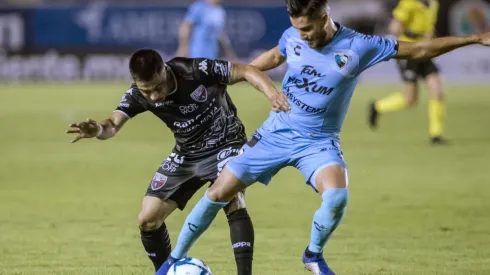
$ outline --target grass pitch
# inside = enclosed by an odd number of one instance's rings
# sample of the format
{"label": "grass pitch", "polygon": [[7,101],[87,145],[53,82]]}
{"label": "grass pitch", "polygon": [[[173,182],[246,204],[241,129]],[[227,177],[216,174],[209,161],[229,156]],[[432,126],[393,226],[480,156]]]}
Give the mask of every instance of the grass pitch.
{"label": "grass pitch", "polygon": [[[64,132],[69,123],[90,118],[103,119],[116,107],[128,84],[79,84],[0,84],[0,274],[154,274],[140,242],[136,218],[146,188],[159,164],[169,153],[173,145],[172,136],[162,123],[150,113],[141,115],[129,122],[114,139],[106,141],[86,140],[73,144]],[[378,132],[371,132],[366,124],[366,106],[369,101],[401,88],[397,86],[373,86],[359,85],[355,95],[342,132],[342,149],[349,165],[350,187],[350,202],[344,220],[327,245],[326,256],[331,266],[340,274],[490,274],[490,96],[488,86],[447,87],[447,136],[453,144],[446,147],[431,147],[428,143],[426,101],[424,95],[416,109],[383,116]],[[267,188],[256,183],[248,192],[248,207],[255,226],[256,237],[254,274],[274,274],[287,275],[308,274],[302,268],[301,255],[309,240],[311,218],[320,203],[320,197],[304,184],[302,175],[291,167],[281,171]],[[236,273],[225,216],[221,215],[190,252],[190,256],[201,258],[209,264],[216,275],[228,275]],[[244,85],[229,88],[249,136],[267,116],[269,104],[259,93]],[[202,189],[183,212],[176,212],[167,220],[174,243],[186,215],[202,194]]]}

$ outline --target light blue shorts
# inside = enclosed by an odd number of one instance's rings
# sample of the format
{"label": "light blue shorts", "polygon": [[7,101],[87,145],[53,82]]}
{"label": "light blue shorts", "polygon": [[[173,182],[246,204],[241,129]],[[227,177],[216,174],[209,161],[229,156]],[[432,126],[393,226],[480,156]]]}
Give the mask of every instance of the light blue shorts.
{"label": "light blue shorts", "polygon": [[338,137],[304,137],[293,131],[284,129],[280,130],[268,131],[261,127],[252,136],[246,145],[243,147],[244,153],[229,161],[226,167],[231,172],[242,182],[247,185],[250,185],[257,181],[267,185],[275,174],[284,167],[289,166],[293,166],[300,170],[304,176],[307,184],[311,185],[316,190],[316,185],[315,181],[316,175],[320,170],[328,166],[335,165],[339,165],[348,168],[344,160]]}

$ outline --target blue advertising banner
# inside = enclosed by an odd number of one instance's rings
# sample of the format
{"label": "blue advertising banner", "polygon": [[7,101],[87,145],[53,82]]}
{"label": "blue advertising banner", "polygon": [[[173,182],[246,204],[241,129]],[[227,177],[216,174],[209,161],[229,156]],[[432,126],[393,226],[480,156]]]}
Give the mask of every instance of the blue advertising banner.
{"label": "blue advertising banner", "polygon": [[[131,49],[145,47],[157,48],[167,55],[172,55],[177,49],[178,27],[186,11],[185,7],[166,6],[162,5],[150,6],[133,5],[111,6],[99,3],[83,6],[51,7],[33,9],[31,16],[31,23],[28,30],[29,34],[29,44],[35,48],[54,48],[58,49],[77,48],[122,48]],[[289,27],[290,23],[284,7],[228,7],[227,12],[227,32],[239,56],[244,57],[259,51],[275,47],[283,31]]]}

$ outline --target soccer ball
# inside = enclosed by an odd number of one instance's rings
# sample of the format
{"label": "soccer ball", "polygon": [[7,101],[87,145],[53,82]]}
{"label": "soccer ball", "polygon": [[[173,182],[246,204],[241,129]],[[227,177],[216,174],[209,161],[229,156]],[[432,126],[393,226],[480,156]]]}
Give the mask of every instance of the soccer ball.
{"label": "soccer ball", "polygon": [[196,258],[185,258],[176,262],[171,266],[169,271],[168,271],[167,275],[212,275],[212,273],[209,267],[202,261]]}

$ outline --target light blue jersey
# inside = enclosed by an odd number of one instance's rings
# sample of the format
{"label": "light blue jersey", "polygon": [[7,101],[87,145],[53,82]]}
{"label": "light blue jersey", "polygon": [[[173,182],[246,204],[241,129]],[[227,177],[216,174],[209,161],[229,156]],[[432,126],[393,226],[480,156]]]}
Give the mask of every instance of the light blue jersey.
{"label": "light blue jersey", "polygon": [[396,40],[360,34],[337,23],[338,30],[330,42],[323,49],[312,49],[301,39],[298,31],[293,28],[286,29],[279,42],[280,53],[287,58],[288,69],[283,82],[283,92],[288,96],[291,107],[291,112],[271,112],[270,116],[256,132],[244,149],[244,153],[228,163],[227,168],[245,184],[251,184],[257,181],[267,184],[275,173],[286,166],[294,166],[302,172],[307,182],[315,188],[315,176],[322,168],[332,165],[347,167],[340,146],[339,136],[359,75],[368,68],[382,61],[387,61],[397,53],[398,45]]}
{"label": "light blue jersey", "polygon": [[205,1],[199,1],[194,3],[190,6],[184,19],[192,24],[192,30],[190,35],[189,48],[189,57],[194,58],[202,58],[215,59],[219,57],[219,39],[225,27],[226,15],[225,10],[220,6],[213,5]]}
{"label": "light blue jersey", "polygon": [[361,34],[338,24],[338,31],[328,45],[318,50],[310,48],[306,42],[300,38],[299,32],[293,26],[284,32],[279,42],[280,53],[287,58],[288,69],[282,84],[284,93],[288,96],[291,107],[291,112],[272,113],[266,124],[272,122],[275,127],[286,127],[294,130],[303,135],[334,135],[339,133],[346,115],[354,89],[358,81],[360,73],[366,69],[382,61],[386,61],[395,55],[397,51],[397,42],[391,39]]}

